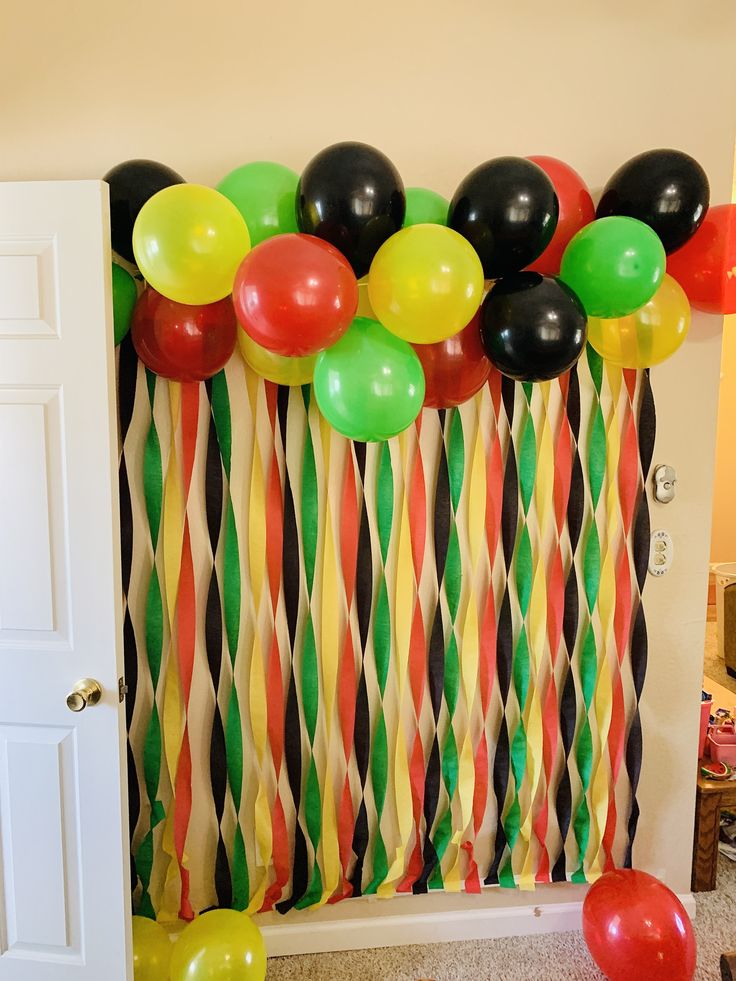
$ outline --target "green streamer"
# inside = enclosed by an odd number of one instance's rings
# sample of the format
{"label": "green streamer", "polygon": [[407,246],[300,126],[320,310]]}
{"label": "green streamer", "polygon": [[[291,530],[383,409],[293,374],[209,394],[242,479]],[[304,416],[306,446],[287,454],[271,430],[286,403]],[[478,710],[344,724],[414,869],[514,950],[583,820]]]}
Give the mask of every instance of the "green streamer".
{"label": "green streamer", "polygon": [[513,777],[513,799],[503,823],[507,841],[508,855],[499,873],[499,885],[514,889],[513,852],[520,831],[521,815],[519,792],[526,771],[527,736],[523,718],[527,702],[531,669],[531,662],[526,625],[526,619],[531,597],[533,578],[533,554],[527,522],[535,485],[537,466],[537,443],[531,408],[533,389],[532,384],[526,383],[522,387],[525,399],[525,411],[520,434],[518,459],[520,495],[522,506],[522,519],[517,535],[515,554],[515,581],[521,620],[518,637],[514,649],[512,665],[512,679],[519,710],[519,720],[511,738],[510,758]]}
{"label": "green streamer", "polygon": [[444,585],[450,619],[449,632],[445,653],[443,690],[448,713],[447,731],[442,747],[441,767],[443,782],[447,796],[447,806],[437,824],[433,841],[437,862],[428,883],[430,889],[443,889],[442,861],[452,837],[452,804],[457,791],[459,770],[458,750],[453,727],[453,721],[458,699],[460,680],[460,664],[457,640],[455,631],[462,590],[462,560],[456,518],[462,492],[465,468],[465,448],[461,414],[456,408],[451,415],[447,453],[449,486],[452,516],[444,575]]}
{"label": "green streamer", "polygon": [[156,554],[160,532],[163,497],[163,474],[160,444],[154,416],[156,376],[146,369],[146,386],[151,415],[143,456],[143,487],[152,553],[152,565],[146,601],[145,628],[146,654],[152,689],[151,715],[145,732],[143,754],[144,781],[150,808],[149,829],[140,844],[135,857],[136,867],[143,887],[137,911],[139,915],[155,919],[155,913],[149,891],[153,866],[155,828],[165,819],[165,809],[158,796],[162,758],[162,735],[156,697],[160,676],[164,638],[164,623],[163,600],[156,564]]}
{"label": "green streamer", "polygon": [[314,755],[314,745],[319,709],[319,680],[317,650],[311,608],[317,552],[319,511],[318,487],[314,447],[309,422],[310,386],[303,386],[302,392],[306,415],[305,441],[303,456],[301,494],[301,529],[309,609],[305,625],[301,661],[301,686],[302,702],[310,747],[308,768],[304,799],[305,821],[314,856],[311,878],[307,890],[295,905],[297,909],[304,909],[318,902],[322,896],[323,882],[318,857],[322,826],[322,806],[320,786]]}
{"label": "green streamer", "polygon": [[373,871],[371,881],[363,893],[367,895],[374,894],[385,879],[389,868],[387,853],[381,830],[381,821],[385,803],[388,781],[388,741],[383,704],[391,656],[391,628],[390,609],[385,572],[391,536],[393,517],[394,484],[390,448],[387,442],[380,445],[376,495],[377,523],[382,566],[373,624],[373,643],[375,664],[380,695],[380,706],[371,747],[371,776],[376,813],[376,834],[373,856]]}
{"label": "green streamer", "polygon": [[604,480],[607,454],[605,428],[600,399],[603,376],[603,361],[591,346],[587,347],[588,362],[596,393],[588,448],[587,467],[592,507],[590,524],[586,537],[583,568],[584,588],[588,612],[586,629],[580,656],[580,675],[584,709],[584,717],[575,747],[575,755],[581,783],[580,800],[573,819],[573,825],[579,858],[579,866],[570,879],[577,883],[586,883],[584,865],[590,834],[591,815],[587,799],[592,774],[594,749],[590,721],[590,711],[594,695],[598,668],[596,639],[592,619],[598,596],[601,574],[601,548],[595,516]]}
{"label": "green streamer", "polygon": [[232,442],[232,421],[229,391],[225,372],[221,371],[212,378],[211,400],[214,423],[227,483],[227,499],[223,564],[223,611],[228,650],[233,676],[224,731],[227,773],[237,818],[234,836],[231,865],[232,905],[237,910],[246,910],[250,900],[250,882],[245,843],[239,818],[243,799],[244,756],[241,713],[235,677],[235,667],[239,640],[242,593],[238,534],[230,489]]}

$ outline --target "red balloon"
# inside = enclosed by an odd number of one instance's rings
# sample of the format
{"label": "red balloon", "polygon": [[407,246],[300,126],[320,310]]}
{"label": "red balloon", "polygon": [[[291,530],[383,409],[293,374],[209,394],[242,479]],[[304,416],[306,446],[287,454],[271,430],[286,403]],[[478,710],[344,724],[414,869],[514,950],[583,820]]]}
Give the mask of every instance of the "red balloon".
{"label": "red balloon", "polygon": [[590,952],[598,966],[610,981],[692,981],[696,966],[696,941],[691,921],[677,896],[655,877],[637,870],[627,869],[606,873],[591,886],[583,905],[583,933]]}
{"label": "red balloon", "polygon": [[211,377],[224,367],[234,350],[237,334],[237,324],[231,298],[227,298],[208,305],[187,305],[170,300],[149,287],[143,293],[137,301],[132,318],[131,331],[133,343],[139,357],[147,367],[161,376],[183,382],[200,381]]}
{"label": "red balloon", "polygon": [[426,384],[424,406],[431,408],[446,408],[460,405],[478,392],[487,381],[492,365],[485,354],[480,335],[480,310],[468,325],[459,333],[437,343],[412,345],[422,364]]}
{"label": "red balloon", "polygon": [[592,198],[583,180],[575,170],[565,163],[555,158],[546,156],[531,156],[527,158],[543,169],[552,182],[559,201],[559,219],[552,239],[542,254],[527,268],[545,275],[559,275],[562,255],[572,237],[583,227],[595,219],[595,209]]}
{"label": "red balloon", "polygon": [[719,314],[736,314],[736,205],[728,204],[710,208],[700,227],[687,243],[667,258],[667,272],[681,284],[693,306],[705,312]]}
{"label": "red balloon", "polygon": [[243,328],[256,343],[277,354],[289,357],[301,357],[315,354],[333,345],[348,328],[355,316],[358,303],[358,285],[351,266],[341,253],[327,242],[310,235],[290,233],[275,236],[260,243],[245,257],[236,276],[233,297],[238,318]]}

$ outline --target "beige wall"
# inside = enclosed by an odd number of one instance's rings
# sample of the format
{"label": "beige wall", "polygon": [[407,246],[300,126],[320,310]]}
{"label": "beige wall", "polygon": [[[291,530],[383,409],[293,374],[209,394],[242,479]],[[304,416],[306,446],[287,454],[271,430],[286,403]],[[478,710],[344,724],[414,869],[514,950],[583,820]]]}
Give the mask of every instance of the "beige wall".
{"label": "beige wall", "polygon": [[[128,0],[124,3],[72,0],[62,3],[4,0],[0,38],[0,179],[99,177],[116,161],[146,155],[169,163],[190,180],[214,182],[230,168],[251,159],[277,159],[298,169],[321,147],[340,138],[358,138],[378,145],[394,159],[409,184],[425,184],[447,194],[470,167],[492,155],[546,153],[566,158],[598,188],[616,165],[634,153],[652,146],[678,146],[697,156],[709,172],[715,201],[729,200],[734,123],[736,7],[732,0],[604,0],[423,2],[319,0],[308,2],[219,0],[187,5],[181,0]],[[697,703],[700,680],[721,322],[699,317],[683,352],[652,375],[660,421],[655,461],[673,463],[681,476],[676,503],[654,507],[653,526],[669,528],[675,540],[675,565],[667,578],[647,584],[647,604],[652,631],[644,711],[647,725],[638,864],[661,873],[677,891],[689,889]],[[495,893],[496,905],[510,901]]]}

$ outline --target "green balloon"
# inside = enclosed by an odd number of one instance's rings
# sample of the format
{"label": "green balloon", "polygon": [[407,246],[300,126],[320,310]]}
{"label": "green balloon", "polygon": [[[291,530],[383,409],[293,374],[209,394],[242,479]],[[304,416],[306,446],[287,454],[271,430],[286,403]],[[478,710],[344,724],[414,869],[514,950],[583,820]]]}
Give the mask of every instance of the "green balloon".
{"label": "green balloon", "polygon": [[320,410],[333,427],[344,436],[355,440],[377,442],[393,437],[410,425],[422,408],[425,391],[425,380],[421,363],[411,345],[388,331],[378,321],[358,316],[337,343],[318,356],[314,374],[314,390]]}
{"label": "green balloon", "polygon": [[641,307],[651,299],[662,281],[666,266],[665,250],[656,233],[647,225],[631,217],[613,216],[599,219],[584,227],[572,238],[563,255],[559,278],[574,291],[582,302],[588,316],[608,319],[626,316]]}
{"label": "green balloon", "polygon": [[130,329],[132,315],[137,299],[137,287],[134,278],[120,265],[112,263],[112,279],[114,326],[115,345],[119,345]]}
{"label": "green balloon", "polygon": [[406,211],[404,223],[404,227],[420,224],[436,224],[446,226],[449,206],[449,202],[443,197],[434,191],[418,187],[411,187],[406,189]]}
{"label": "green balloon", "polygon": [[296,192],[299,176],[292,170],[280,164],[271,162],[254,162],[242,166],[229,173],[217,186],[217,190],[230,200],[238,209],[245,220],[253,246],[274,235],[298,231],[296,220]]}

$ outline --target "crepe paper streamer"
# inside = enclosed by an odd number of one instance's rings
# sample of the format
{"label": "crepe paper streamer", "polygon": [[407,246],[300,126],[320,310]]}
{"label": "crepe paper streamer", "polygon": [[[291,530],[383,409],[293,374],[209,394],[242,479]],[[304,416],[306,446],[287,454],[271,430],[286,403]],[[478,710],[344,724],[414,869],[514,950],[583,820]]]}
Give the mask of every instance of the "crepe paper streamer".
{"label": "crepe paper streamer", "polygon": [[145,649],[152,694],[151,714],[145,732],[143,752],[143,768],[149,812],[149,828],[138,848],[135,858],[137,872],[141,883],[141,892],[137,914],[155,919],[156,913],[150,892],[154,859],[154,831],[165,818],[164,806],[159,799],[159,789],[162,760],[162,735],[158,709],[159,687],[164,640],[164,622],[163,599],[157,567],[163,500],[163,474],[160,444],[154,414],[154,407],[157,382],[155,375],[146,369],[146,385],[150,407],[150,421],[146,438],[143,461],[143,486],[150,547],[150,572],[147,593],[145,621]]}
{"label": "crepe paper streamer", "polygon": [[[204,642],[215,704],[209,741],[213,813],[216,819],[212,879],[218,905],[250,910],[304,908],[370,891],[382,896],[434,888],[480,890],[475,851],[489,824],[493,855],[484,881],[531,888],[537,880],[592,879],[615,864],[620,820],[615,801],[624,763],[632,797],[625,862],[629,862],[638,820],[637,792],[642,750],[639,705],[646,667],[646,627],[641,599],[648,554],[648,514],[644,491],[654,440],[654,409],[648,377],[604,368],[594,354],[587,365],[552,383],[519,388],[493,371],[487,391],[460,412],[425,412],[401,439],[369,450],[331,433],[312,404],[308,388],[290,391],[229,368],[206,385],[211,409],[202,448],[196,446],[200,386],[170,384],[140,372],[137,391],[130,372],[121,397],[123,584],[135,591],[134,575],[149,573],[145,614],[128,610],[131,645],[145,632],[140,692],[150,675],[153,700],[142,743],[131,747],[146,790],[135,846],[136,906],[148,916],[187,915],[188,847],[199,870],[203,845],[191,836],[190,703],[197,585],[206,589]],[[233,468],[230,393],[242,377],[254,435],[253,454],[239,452]],[[193,550],[189,500],[193,474],[203,474],[208,547]],[[147,425],[141,473],[146,523],[136,515],[126,452]],[[169,456],[162,455],[153,410],[158,386],[157,419],[167,394],[171,419]],[[627,712],[623,678],[630,647],[636,708]],[[245,783],[243,725],[253,734],[252,777]],[[436,441],[436,469],[429,473],[421,448]],[[240,541],[247,541],[246,596],[242,597]],[[135,574],[131,533],[145,535]],[[165,747],[157,714],[162,697],[167,721]],[[240,629],[242,600],[254,634]],[[239,820],[230,829],[228,794]],[[195,453],[207,451],[203,468],[194,466]],[[164,647],[170,652],[165,678],[161,672]],[[590,417],[580,418],[592,390]],[[387,725],[400,713],[401,732]],[[163,843],[156,828],[167,817]]]}
{"label": "crepe paper streamer", "polygon": [[[278,419],[284,458],[283,491],[284,513],[282,558],[284,607],[289,639],[289,677],[284,722],[284,750],[288,779],[295,815],[293,829],[290,833],[293,837],[293,849],[291,867],[291,896],[277,903],[277,910],[284,914],[302,899],[308,884],[308,849],[300,818],[303,780],[301,735],[302,723],[297,692],[297,630],[301,600],[302,550],[299,537],[288,448],[289,444],[289,424],[291,413],[291,389],[280,386],[277,401]],[[301,401],[301,391],[295,391],[292,398]]]}
{"label": "crepe paper streamer", "polygon": [[531,664],[526,620],[532,593],[533,577],[533,558],[528,523],[528,517],[536,474],[536,439],[531,408],[531,385],[527,384],[521,386],[525,396],[524,409],[518,440],[519,489],[522,507],[515,546],[515,581],[521,621],[513,652],[512,669],[513,690],[518,704],[519,717],[510,734],[510,756],[513,799],[504,817],[504,831],[508,845],[508,856],[499,873],[500,886],[513,888],[516,884],[512,863],[513,852],[518,836],[522,833],[522,844],[529,847],[529,841],[523,838],[530,830],[522,821],[520,790],[527,764],[529,711],[526,703],[530,695],[530,680]]}
{"label": "crepe paper streamer", "polygon": [[[334,895],[340,883],[341,874],[332,761],[332,745],[336,708],[340,653],[339,646],[338,563],[330,496],[322,494],[321,508],[323,529],[320,634],[320,678],[324,696],[325,762],[321,782],[323,791],[322,828],[322,844],[324,880],[321,898],[315,905],[323,905]],[[324,481],[329,486],[331,473],[330,465],[333,429],[315,408],[315,414],[318,421],[321,440]]]}
{"label": "crepe paper streamer", "polygon": [[256,375],[241,363],[240,370],[244,373],[252,424],[253,438],[248,500],[248,568],[250,588],[247,592],[250,618],[253,626],[252,643],[249,660],[249,717],[255,755],[252,765],[257,781],[257,790],[253,808],[253,816],[257,861],[260,872],[257,885],[252,889],[246,910],[250,914],[257,912],[263,907],[270,877],[273,846],[272,815],[266,779],[266,772],[271,761],[267,759],[268,735],[268,707],[264,649],[266,645],[262,636],[263,607],[269,605],[266,588],[267,555],[266,476],[258,437],[262,413],[262,395],[265,389]]}
{"label": "crepe paper streamer", "polygon": [[358,551],[358,504],[355,456],[348,444],[345,455],[340,500],[340,518],[339,531],[341,568],[343,587],[345,626],[343,634],[338,698],[339,719],[345,772],[338,810],[338,840],[341,869],[341,888],[332,901],[352,896],[353,889],[349,877],[355,820],[350,774],[355,725],[357,692],[356,655],[356,639],[353,629],[355,606]]}
{"label": "crepe paper streamer", "polygon": [[[478,695],[482,720],[482,725],[474,756],[473,834],[477,841],[489,804],[489,753],[487,733],[488,720],[495,677],[496,657],[496,606],[493,569],[499,540],[503,485],[503,467],[499,419],[501,396],[501,375],[493,368],[488,382],[491,402],[493,428],[490,448],[486,459],[484,517],[484,525],[479,539],[485,542],[489,573],[480,624],[478,655]],[[479,893],[481,889],[479,870],[471,849],[466,845],[468,864],[465,880],[466,892]],[[480,416],[477,439],[482,438],[481,427],[482,423]],[[473,538],[478,533],[474,520]]]}
{"label": "crepe paper streamer", "polygon": [[513,656],[513,627],[511,607],[511,567],[513,562],[519,511],[519,482],[516,453],[512,436],[515,404],[515,384],[505,376],[501,383],[502,403],[507,422],[508,437],[504,470],[501,516],[501,539],[505,574],[503,596],[498,616],[496,669],[502,708],[493,765],[493,785],[497,808],[497,822],[494,854],[484,884],[491,885],[500,883],[500,868],[505,854],[514,844],[509,845],[505,825],[509,796],[513,799],[514,790],[510,786],[510,742],[506,713],[510,691]]}
{"label": "crepe paper streamer", "polygon": [[426,488],[421,443],[422,412],[415,422],[415,449],[408,489],[408,514],[411,542],[411,554],[414,582],[414,604],[412,617],[408,667],[414,715],[415,728],[410,757],[409,772],[411,787],[412,814],[414,826],[414,844],[405,878],[398,888],[398,892],[410,892],[422,871],[423,861],[421,844],[424,791],[425,757],[420,723],[425,691],[426,640],[422,604],[419,590],[423,577],[427,529],[427,515]]}
{"label": "crepe paper streamer", "polygon": [[232,888],[229,860],[223,830],[223,820],[228,791],[224,724],[219,698],[222,673],[224,638],[221,577],[218,568],[218,556],[222,556],[224,545],[223,517],[225,510],[224,468],[214,420],[213,399],[213,385],[223,383],[223,376],[220,372],[219,382],[207,381],[206,386],[210,412],[208,423],[205,474],[205,505],[208,534],[212,559],[205,614],[205,643],[208,665],[214,698],[213,718],[210,739],[210,779],[217,826],[217,841],[215,857],[214,884],[218,907],[229,908],[232,902]]}
{"label": "crepe paper streamer", "polygon": [[119,484],[121,543],[121,565],[123,596],[123,645],[125,680],[128,690],[128,694],[125,702],[127,741],[126,746],[129,790],[128,797],[129,826],[131,835],[131,892],[135,892],[139,882],[132,842],[141,814],[141,803],[138,768],[130,736],[137,697],[138,679],[138,645],[128,603],[132,563],[134,526],[125,445],[134,410],[138,373],[138,360],[130,338],[126,336],[118,349],[118,411],[120,423]]}
{"label": "crepe paper streamer", "polygon": [[354,729],[354,749],[360,787],[359,805],[355,823],[352,846],[355,862],[350,882],[353,896],[363,895],[362,879],[369,840],[369,828],[365,796],[371,750],[370,739],[371,726],[365,665],[373,600],[373,557],[367,504],[365,498],[366,476],[366,443],[354,442],[352,447],[362,491],[359,520],[356,590],[356,602],[360,647],[361,668],[356,701]]}
{"label": "crepe paper streamer", "polygon": [[240,635],[241,599],[240,548],[231,488],[232,462],[232,422],[228,379],[223,371],[212,378],[211,400],[213,417],[218,439],[226,481],[224,548],[223,553],[223,611],[228,654],[230,663],[231,681],[225,720],[225,754],[228,778],[237,820],[231,848],[230,868],[231,872],[232,908],[243,911],[247,908],[250,895],[250,878],[244,840],[239,817],[243,801],[243,744],[240,706],[235,671]]}
{"label": "crepe paper streamer", "polygon": [[615,867],[613,852],[618,817],[615,788],[618,784],[624,750],[626,730],[626,717],[622,671],[624,661],[628,652],[632,621],[632,571],[627,544],[631,532],[639,480],[639,458],[635,417],[633,405],[637,376],[634,370],[626,369],[622,372],[625,389],[621,444],[617,481],[621,521],[621,536],[623,540],[618,556],[616,572],[616,598],[614,620],[614,630],[617,664],[613,688],[611,722],[609,731],[608,746],[613,791],[609,796],[608,810],[602,844],[605,855],[604,871],[612,871]]}
{"label": "crepe paper streamer", "polygon": [[617,659],[614,626],[617,593],[616,582],[616,557],[625,543],[620,541],[621,517],[617,476],[620,464],[621,439],[618,413],[623,381],[622,369],[606,363],[604,368],[611,396],[606,427],[605,537],[602,549],[601,576],[598,606],[600,625],[599,662],[594,699],[597,734],[597,747],[591,789],[592,820],[597,847],[591,857],[589,878],[592,882],[603,873],[606,860],[603,842],[608,816],[611,793],[609,783],[609,757],[608,749],[613,715],[614,688],[617,677],[620,686],[620,667]]}
{"label": "crepe paper streamer", "polygon": [[433,728],[425,775],[424,804],[425,834],[423,848],[423,869],[413,885],[414,894],[427,893],[429,879],[438,864],[438,857],[432,833],[438,808],[441,774],[439,728],[439,720],[443,695],[445,664],[445,647],[441,592],[449,541],[450,517],[450,495],[447,453],[444,438],[446,411],[441,409],[437,413],[439,456],[434,492],[433,530],[437,592],[427,655],[428,686],[432,713]]}
{"label": "crepe paper streamer", "polygon": [[269,746],[274,769],[275,789],[271,815],[274,881],[269,887],[264,897],[263,911],[271,910],[280,899],[289,880],[290,870],[290,858],[289,839],[280,787],[280,777],[284,761],[284,742],[285,710],[281,655],[277,625],[279,600],[281,592],[284,531],[284,507],[282,493],[283,480],[278,451],[279,438],[277,416],[277,405],[280,387],[266,382],[264,386],[272,444],[266,490],[266,558],[269,588],[271,641],[269,650],[266,689],[267,721]]}
{"label": "crepe paper streamer", "polygon": [[[569,435],[572,462],[567,490],[566,523],[571,558],[565,583],[562,630],[567,658],[566,670],[561,677],[562,694],[560,700],[560,736],[562,741],[564,766],[561,770],[556,792],[555,805],[561,842],[559,852],[552,871],[552,881],[565,881],[567,877],[565,848],[572,817],[572,780],[575,764],[572,749],[577,719],[577,692],[572,664],[578,641],[580,616],[579,587],[576,559],[581,537],[585,506],[585,486],[578,444],[580,435],[580,389],[578,369],[575,365],[570,372],[565,395],[563,428]],[[558,500],[556,505],[561,511],[562,501]]]}
{"label": "crepe paper streamer", "polygon": [[[395,638],[394,657],[399,718],[403,718],[409,674],[412,627],[412,611],[416,602],[412,547],[407,493],[408,471],[407,433],[403,432],[398,438],[401,461],[401,475],[398,541],[396,548],[396,577],[392,593],[402,600],[395,604],[394,632]],[[405,873],[405,858],[413,823],[412,804],[408,750],[404,727],[401,723],[395,729],[393,763],[393,781],[397,828],[397,841],[394,855],[383,882],[378,886],[377,893],[381,898],[389,898],[395,894]]]}
{"label": "crepe paper streamer", "polygon": [[[522,827],[528,844],[519,882],[521,888],[533,888],[536,882],[549,881],[549,858],[546,848],[548,824],[548,801],[547,790],[554,758],[549,742],[556,740],[556,712],[545,712],[548,706],[548,691],[554,686],[553,665],[548,638],[550,617],[549,600],[550,583],[547,574],[547,543],[554,540],[554,448],[550,418],[551,383],[545,382],[536,387],[541,394],[542,410],[538,431],[537,454],[537,474],[534,488],[533,507],[536,517],[537,532],[533,540],[534,571],[529,616],[529,631],[533,682],[528,730],[529,803]],[[531,838],[532,828],[537,842],[536,853]]]}
{"label": "crepe paper streamer", "polygon": [[188,861],[185,851],[192,806],[192,765],[188,721],[188,707],[191,693],[195,651],[197,607],[189,519],[190,492],[197,440],[200,383],[183,383],[181,389],[182,497],[184,503],[182,540],[178,592],[176,604],[178,669],[184,713],[184,721],[176,770],[173,818],[174,843],[181,881],[181,894],[179,917],[185,920],[193,919],[194,913],[189,900],[189,874]]}
{"label": "crepe paper streamer", "polygon": [[[452,841],[461,847],[467,858],[467,869],[465,875],[465,890],[471,893],[481,892],[477,865],[474,856],[474,844],[475,830],[473,824],[476,800],[476,761],[487,757],[487,752],[474,746],[472,721],[479,701],[480,642],[479,607],[475,584],[482,555],[486,513],[486,467],[484,441],[479,412],[481,396],[475,398],[475,429],[468,481],[468,511],[465,542],[470,561],[468,569],[469,591],[463,618],[460,665],[463,691],[468,721],[462,743],[459,774],[460,826]],[[457,849],[455,864],[446,877],[454,885],[454,876],[458,874],[461,849]],[[484,781],[484,772],[478,776]]]}
{"label": "crepe paper streamer", "polygon": [[378,540],[381,563],[373,620],[373,649],[378,687],[378,709],[372,737],[370,768],[376,818],[372,863],[373,871],[371,880],[364,890],[365,895],[375,894],[389,872],[388,858],[381,825],[388,784],[388,736],[383,705],[392,651],[392,631],[386,574],[386,568],[393,521],[394,495],[394,480],[390,449],[387,443],[380,443],[378,451],[378,464],[376,490],[376,509]]}
{"label": "crepe paper streamer", "polygon": [[573,819],[573,826],[577,847],[579,866],[570,879],[574,882],[587,882],[585,862],[590,836],[591,817],[588,796],[593,769],[594,751],[590,717],[597,676],[598,652],[593,620],[595,608],[599,598],[601,582],[601,550],[596,515],[605,473],[607,451],[604,422],[600,404],[603,365],[600,357],[589,345],[587,349],[589,368],[596,392],[592,407],[593,417],[588,439],[587,470],[590,500],[592,511],[585,537],[583,575],[587,611],[579,665],[583,711],[582,723],[576,740],[575,753],[581,788]]}
{"label": "crepe paper streamer", "polygon": [[322,831],[322,797],[314,751],[320,697],[316,640],[312,614],[313,592],[316,562],[319,513],[318,488],[314,448],[309,418],[310,386],[302,386],[304,409],[307,414],[302,463],[301,498],[301,531],[306,579],[306,605],[307,609],[301,653],[301,691],[305,725],[309,743],[304,808],[307,831],[312,847],[311,873],[307,890],[295,905],[299,909],[304,909],[318,902],[322,895],[323,879],[318,858],[318,852]]}
{"label": "crepe paper streamer", "polygon": [[641,484],[634,528],[633,558],[639,597],[634,618],[630,656],[636,703],[626,745],[626,766],[631,787],[631,809],[628,824],[628,842],[624,863],[626,867],[632,867],[632,854],[640,813],[637,793],[642,764],[643,738],[639,705],[646,674],[648,650],[647,630],[642,597],[647,574],[650,536],[650,524],[646,485],[651,467],[656,431],[656,415],[649,371],[645,370],[642,375],[638,431]]}

